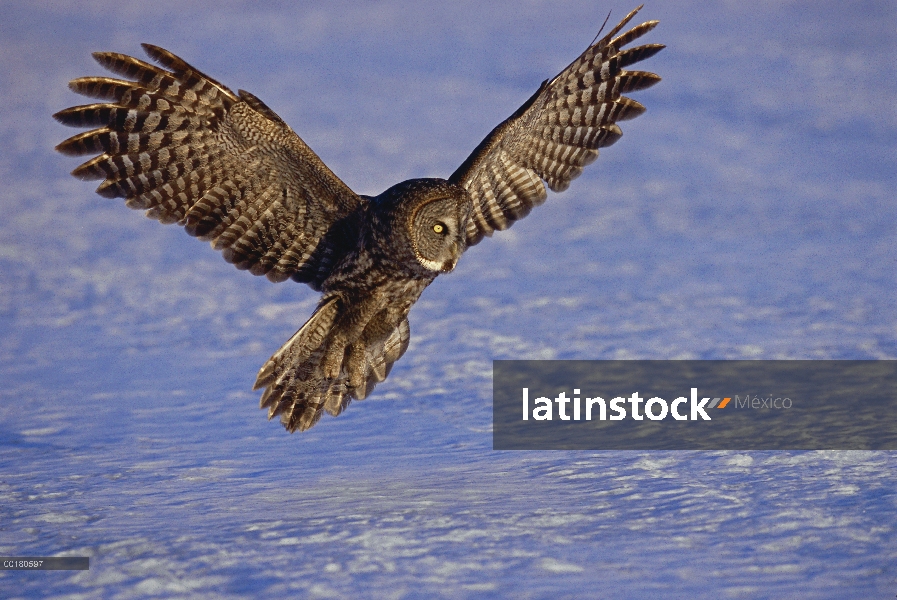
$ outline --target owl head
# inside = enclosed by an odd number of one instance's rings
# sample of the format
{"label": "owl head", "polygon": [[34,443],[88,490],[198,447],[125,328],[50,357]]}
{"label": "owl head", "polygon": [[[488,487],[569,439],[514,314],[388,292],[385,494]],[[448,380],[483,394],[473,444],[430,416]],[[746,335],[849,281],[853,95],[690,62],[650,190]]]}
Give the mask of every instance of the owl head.
{"label": "owl head", "polygon": [[378,212],[390,214],[389,225],[393,238],[406,239],[413,258],[424,269],[437,274],[452,271],[465,248],[465,231],[470,203],[467,191],[461,187],[440,179],[417,179],[399,183],[374,199]]}

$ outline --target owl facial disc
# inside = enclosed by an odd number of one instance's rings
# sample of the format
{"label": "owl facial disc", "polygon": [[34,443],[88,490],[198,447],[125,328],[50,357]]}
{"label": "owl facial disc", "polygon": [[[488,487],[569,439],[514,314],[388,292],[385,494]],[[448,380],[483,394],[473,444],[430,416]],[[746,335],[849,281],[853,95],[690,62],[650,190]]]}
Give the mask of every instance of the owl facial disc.
{"label": "owl facial disc", "polygon": [[420,264],[430,271],[447,272],[453,270],[463,250],[462,231],[458,212],[458,199],[452,196],[425,200],[411,212],[409,223],[409,231],[415,256]]}

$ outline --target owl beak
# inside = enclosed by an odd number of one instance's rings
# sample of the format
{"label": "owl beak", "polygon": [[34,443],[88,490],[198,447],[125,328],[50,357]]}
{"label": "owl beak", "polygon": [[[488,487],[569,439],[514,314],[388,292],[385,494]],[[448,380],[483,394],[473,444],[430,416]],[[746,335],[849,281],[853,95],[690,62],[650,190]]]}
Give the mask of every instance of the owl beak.
{"label": "owl beak", "polygon": [[454,269],[461,254],[461,250],[460,246],[457,242],[453,242],[451,246],[451,254],[454,258],[449,259],[444,262],[440,270],[441,272],[446,273],[450,272]]}

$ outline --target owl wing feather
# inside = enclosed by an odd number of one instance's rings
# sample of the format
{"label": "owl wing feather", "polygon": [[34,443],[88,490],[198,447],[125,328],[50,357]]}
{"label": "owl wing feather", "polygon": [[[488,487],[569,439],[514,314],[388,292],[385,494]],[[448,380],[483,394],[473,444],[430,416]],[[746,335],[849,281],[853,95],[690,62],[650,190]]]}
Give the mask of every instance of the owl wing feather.
{"label": "owl wing feather", "polygon": [[69,84],[72,91],[109,102],[73,107],[53,115],[65,125],[95,128],[65,140],[56,149],[66,155],[100,154],[72,171],[77,178],[104,180],[96,192],[107,197],[124,197],[129,207],[146,210],[146,215],[165,223],[180,223],[190,235],[209,241],[236,267],[278,282],[291,277],[318,290],[337,260],[357,242],[360,210],[367,202],[341,181],[274,111],[253,95],[240,89],[237,94],[166,50],[145,43],[142,48],[164,69],[125,55],[101,51],[92,55],[103,67],[126,78],[90,77],[75,79]]}
{"label": "owl wing feather", "polygon": [[599,148],[613,144],[622,134],[616,122],[636,117],[646,110],[641,104],[620,94],[647,88],[659,82],[661,77],[649,72],[623,70],[627,66],[652,56],[666,46],[650,44],[623,50],[625,46],[653,29],[659,21],[647,21],[616,37],[642,6],[631,12],[605,36],[593,44],[557,76],[547,81],[509,118],[494,129],[448,180],[464,187],[472,196],[472,205],[466,233],[467,245],[472,246],[497,230],[505,230],[547,199],[544,180],[555,193],[567,189],[571,180],[579,176],[583,168],[597,158]]}

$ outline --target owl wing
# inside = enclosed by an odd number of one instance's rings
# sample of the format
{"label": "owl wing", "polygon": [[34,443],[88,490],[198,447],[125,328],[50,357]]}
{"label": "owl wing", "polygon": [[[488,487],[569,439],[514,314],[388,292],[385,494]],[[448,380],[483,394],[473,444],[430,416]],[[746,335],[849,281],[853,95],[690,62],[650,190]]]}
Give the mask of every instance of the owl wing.
{"label": "owl wing", "polygon": [[128,79],[101,77],[78,78],[69,83],[72,91],[109,102],[68,108],[53,116],[65,125],[96,128],[67,139],[56,147],[59,152],[72,155],[100,154],[72,171],[81,179],[105,179],[96,192],[107,197],[123,197],[130,208],[146,209],[146,215],[163,223],[180,223],[189,234],[208,241],[237,267],[279,282],[290,277],[318,289],[338,258],[357,243],[360,210],[366,202],[341,181],[278,115],[250,93],[240,90],[237,94],[164,49],[144,43],[143,49],[165,69],[122,54],[101,52],[92,55],[103,67]]}
{"label": "owl wing", "polygon": [[463,186],[471,195],[472,203],[466,234],[467,246],[473,245],[496,230],[504,230],[545,201],[547,194],[543,179],[554,192],[563,191],[598,155],[598,149],[612,144],[623,134],[615,122],[637,117],[646,110],[641,104],[620,94],[647,88],[661,80],[656,74],[640,71],[625,71],[625,67],[654,55],[665,47],[659,44],[649,44],[623,50],[625,46],[653,29],[659,21],[648,21],[616,37],[641,7],[630,13],[604,37],[592,45],[556,77],[545,81],[536,93],[509,118],[494,129],[452,175],[448,181]]}

